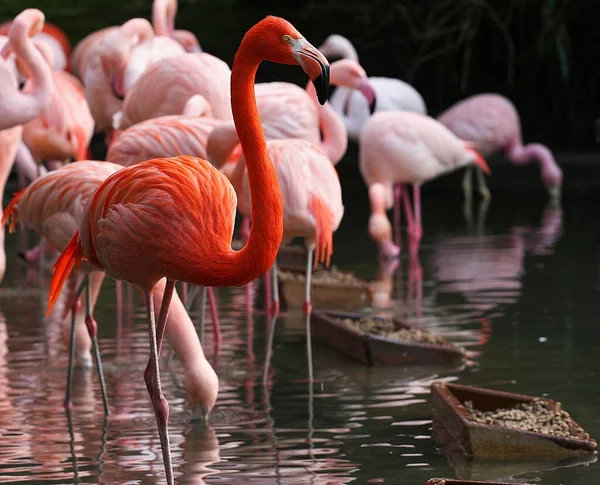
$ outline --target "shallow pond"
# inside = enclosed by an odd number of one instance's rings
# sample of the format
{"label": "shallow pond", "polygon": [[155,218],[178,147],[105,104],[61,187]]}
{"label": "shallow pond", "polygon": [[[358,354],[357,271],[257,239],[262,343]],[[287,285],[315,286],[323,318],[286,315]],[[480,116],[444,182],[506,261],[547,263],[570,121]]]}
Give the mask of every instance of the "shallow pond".
{"label": "shallow pond", "polygon": [[[458,186],[454,194],[423,190],[424,236],[419,261],[410,264],[403,255],[399,266],[378,266],[375,250],[366,233],[367,207],[363,189],[356,197],[346,190],[346,216],[335,238],[334,264],[391,289],[389,308],[380,313],[397,315],[435,330],[469,350],[468,364],[458,367],[366,368],[314,342],[315,384],[309,389],[302,315],[297,311],[284,312],[278,321],[268,387],[262,385],[266,337],[265,318],[258,307],[248,316],[244,288],[218,289],[224,345],[216,354],[209,324],[205,351],[221,379],[219,400],[206,430],[193,423],[185,404],[178,361],[161,361],[164,390],[171,405],[170,430],[177,483],[391,483],[419,485],[434,476],[494,479],[515,482],[575,485],[599,483],[600,469],[594,464],[578,464],[553,458],[542,462],[490,462],[443,455],[432,437],[429,385],[437,379],[550,397],[559,401],[594,438],[600,437],[598,376],[600,366],[596,328],[600,290],[598,198],[569,195],[560,210],[544,206],[544,195],[497,193],[483,223],[465,224]],[[93,372],[78,368],[74,382],[74,409],[69,417],[63,407],[67,352],[55,324],[44,323],[48,278],[39,279],[37,270],[16,259],[18,233],[8,236],[9,271],[0,291],[0,483],[50,484],[67,483],[146,484],[164,483],[163,467],[155,423],[142,375],[148,356],[147,331],[141,299],[134,293],[134,307],[116,315],[114,283],[106,280],[98,305],[97,314],[112,416],[104,422],[97,380]],[[250,293],[259,301],[256,281]]]}

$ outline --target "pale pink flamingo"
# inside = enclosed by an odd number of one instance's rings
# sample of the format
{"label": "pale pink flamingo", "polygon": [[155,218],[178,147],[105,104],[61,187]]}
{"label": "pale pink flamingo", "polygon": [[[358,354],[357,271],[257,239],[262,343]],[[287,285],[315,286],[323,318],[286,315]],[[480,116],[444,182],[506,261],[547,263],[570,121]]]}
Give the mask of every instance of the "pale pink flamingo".
{"label": "pale pink flamingo", "polygon": [[[50,162],[55,161],[63,162],[68,159],[81,160],[88,158],[88,147],[94,131],[94,121],[85,97],[83,85],[76,77],[64,71],[56,71],[52,73],[54,88],[50,103],[43,113],[24,125],[23,132],[23,139],[34,159],[38,164],[44,161]],[[30,88],[27,82],[23,89],[26,93]]]}
{"label": "pale pink flamingo", "polygon": [[[50,68],[30,38],[40,32],[44,24],[44,16],[41,11],[34,9],[26,9],[14,19],[9,30],[9,42],[4,45],[3,52],[8,46],[27,68],[31,74],[31,92],[23,93],[19,91],[14,68],[10,61],[6,61],[4,55],[0,55],[0,120],[0,193],[4,193],[5,186],[18,148],[21,141],[22,125],[39,115],[46,107],[50,101],[52,90],[52,81]],[[6,265],[6,258],[4,246],[4,228],[0,228],[0,281],[4,276]]]}
{"label": "pale pink flamingo", "polygon": [[[51,50],[52,54],[52,58],[51,69],[56,70],[69,70],[69,57],[71,53],[71,44],[65,32],[57,26],[50,23],[45,22],[42,30],[33,37],[34,40],[41,42]],[[12,21],[8,21],[0,24],[0,35],[7,35],[9,31]]]}
{"label": "pale pink flamingo", "polygon": [[[502,151],[508,160],[518,166],[523,165],[536,161],[540,164],[541,178],[553,201],[559,201],[562,184],[562,171],[548,148],[542,144],[534,143],[523,145],[519,114],[511,101],[502,95],[491,93],[484,93],[471,96],[453,105],[438,116],[437,120],[444,125],[458,137],[467,141],[485,157],[491,157],[496,153]],[[481,172],[477,171],[480,194],[486,199],[490,199],[491,195]],[[467,167],[463,184],[466,197],[471,198],[471,167]]]}
{"label": "pale pink flamingo", "polygon": [[[375,112],[395,110],[409,111],[427,115],[426,105],[421,95],[413,86],[399,79],[386,77],[369,77],[369,81],[375,90],[377,101]],[[362,128],[370,116],[369,107],[365,100],[355,92],[345,87],[338,87],[332,95],[329,101],[335,111],[343,121],[350,139],[357,141]],[[331,34],[318,49],[329,58],[339,57],[359,62],[358,54],[350,41],[346,38],[338,34]]]}
{"label": "pale pink flamingo", "polygon": [[[18,193],[7,207],[2,218],[3,226],[8,222],[12,231],[16,223],[35,230],[39,235],[44,237],[59,251],[63,251],[78,228],[81,221],[84,207],[88,199],[107,177],[123,167],[107,162],[86,161],[66,165],[35,180],[25,189]],[[108,404],[99,351],[96,338],[97,326],[92,314],[94,305],[105,274],[98,271],[90,265],[84,265],[81,272],[86,275],[86,310],[84,323],[88,330],[96,360],[96,364],[106,414],[108,411]],[[70,406],[72,368],[76,349],[78,354],[86,356],[89,352],[88,339],[82,336],[83,325],[76,325],[77,308],[74,304],[72,311],[70,346],[67,387],[65,405]],[[79,328],[79,336],[76,335],[76,328]],[[92,299],[92,285],[94,295]]]}
{"label": "pale pink flamingo", "polygon": [[[267,139],[297,138],[305,139],[322,148],[333,164],[337,164],[346,152],[347,144],[347,134],[342,121],[329,104],[319,107],[309,92],[313,87],[309,81],[306,91],[293,83],[272,82],[270,83],[258,83],[255,87],[258,106]],[[375,92],[368,79],[364,70],[358,63],[350,60],[341,60],[331,64],[331,84],[359,91],[366,100],[372,110],[376,103]]]}
{"label": "pale pink flamingo", "polygon": [[[293,139],[267,140],[267,147],[272,160],[275,165],[283,199],[283,244],[291,243],[294,238],[302,237],[308,251],[306,269],[305,298],[303,308],[306,319],[307,347],[309,366],[309,377],[312,381],[312,350],[310,328],[310,316],[312,309],[310,293],[312,268],[322,262],[329,265],[333,249],[333,234],[338,228],[344,213],[341,187],[337,172],[326,154],[320,148],[305,140]],[[251,195],[247,168],[243,168],[240,184],[234,186],[238,191],[238,209],[246,218],[251,218]],[[277,266],[275,261],[272,270],[272,282],[273,308],[267,310],[277,315],[279,307]],[[237,164],[236,170],[247,166],[243,154]],[[274,330],[270,328],[270,347]]]}
{"label": "pale pink flamingo", "polygon": [[[64,166],[37,179],[14,198],[4,214],[3,224],[8,223],[12,226],[16,223],[35,230],[38,234],[46,237],[53,246],[62,251],[78,229],[86,202],[98,186],[109,176],[123,167],[109,162],[83,161]],[[202,415],[210,411],[214,405],[218,390],[218,380],[214,371],[206,359],[192,323],[183,305],[175,293],[169,319],[173,326],[166,333],[167,340],[182,362],[184,373],[184,385],[187,397],[193,408]],[[97,341],[97,325],[92,315],[105,274],[85,262],[80,271],[90,274],[89,286],[86,290],[86,305],[77,305],[78,298],[68,304],[72,309],[70,332],[65,332],[64,337],[70,348],[65,405],[71,407],[71,383],[74,360],[85,366],[91,362],[90,349],[94,352],[105,410],[108,414],[108,404]],[[164,292],[165,284],[164,278],[152,289],[159,303]],[[76,290],[73,285],[71,293]]]}
{"label": "pale pink flamingo", "polygon": [[135,18],[112,30],[91,45],[86,55],[84,64],[80,73],[83,83],[87,100],[98,131],[107,130],[110,138],[112,134],[112,118],[114,114],[122,109],[124,75],[131,51],[136,44],[145,41],[154,37],[154,32],[149,22],[143,19]]}
{"label": "pale pink flamingo", "polygon": [[[283,234],[283,204],[275,169],[269,157],[254,94],[254,81],[259,64],[264,60],[286,64],[299,64],[312,79],[319,77],[319,98],[325,101],[329,78],[328,62],[290,23],[280,18],[269,16],[259,22],[246,33],[234,58],[231,80],[231,102],[234,119],[247,164],[252,192],[252,211],[254,221],[247,244],[238,252],[231,248],[236,202],[235,192],[228,180],[207,161],[187,156],[151,160],[124,168],[107,179],[97,190],[86,206],[80,229],[57,261],[51,287],[48,311],[52,308],[71,270],[84,259],[116,279],[131,281],[144,291],[146,298],[151,356],[144,375],[157,420],[167,483],[174,485],[168,430],[168,404],[162,392],[158,359],[173,289],[178,280],[202,286],[221,286],[244,285],[268,271],[274,263]],[[157,327],[155,322],[152,289],[165,276],[167,281]],[[163,237],[172,233],[175,237]]]}
{"label": "pale pink flamingo", "polygon": [[[466,142],[459,139],[440,123],[428,116],[406,111],[388,111],[374,114],[369,119],[361,131],[359,141],[360,150],[359,165],[362,176],[368,188],[372,212],[368,227],[371,238],[376,242],[383,257],[397,257],[401,249],[393,241],[392,228],[385,211],[392,207],[396,198],[396,218],[399,222],[400,206],[400,197],[403,198],[409,234],[411,242],[411,252],[417,248],[422,235],[420,193],[420,187],[423,183],[473,162],[489,173],[489,168],[483,158]],[[407,190],[401,186],[406,184],[413,184],[414,215],[411,209]]]}
{"label": "pale pink flamingo", "polygon": [[[147,120],[132,126],[120,133],[115,139],[109,148],[106,157],[107,161],[125,166],[129,166],[150,159],[174,156],[178,154],[186,154],[206,159],[207,155],[206,146],[209,133],[221,122],[214,119],[188,115],[165,116]],[[202,297],[204,302],[208,297],[212,317],[215,345],[219,348],[222,341],[218,317],[216,299],[213,289],[204,287]],[[201,311],[200,320],[200,333],[202,337],[204,333],[205,315]]]}
{"label": "pale pink flamingo", "polygon": [[[180,44],[186,52],[197,52],[201,51],[199,43],[195,35],[189,31],[183,30],[174,30],[174,22],[177,9],[177,4],[176,0],[154,0],[152,10],[152,24],[156,35],[165,36],[170,36]],[[80,41],[75,47],[71,55],[70,63],[71,65],[71,72],[76,76],[83,80],[82,74],[90,48],[108,34],[118,29],[118,26],[110,26],[91,33]]]}
{"label": "pale pink flamingo", "polygon": [[154,63],[143,73],[127,93],[124,100],[122,112],[116,114],[113,129],[123,129],[145,120],[161,116],[182,114],[189,100],[194,97],[199,114],[223,120],[231,120],[232,116],[229,98],[229,87],[231,71],[227,63],[207,53],[195,53],[182,55]]}

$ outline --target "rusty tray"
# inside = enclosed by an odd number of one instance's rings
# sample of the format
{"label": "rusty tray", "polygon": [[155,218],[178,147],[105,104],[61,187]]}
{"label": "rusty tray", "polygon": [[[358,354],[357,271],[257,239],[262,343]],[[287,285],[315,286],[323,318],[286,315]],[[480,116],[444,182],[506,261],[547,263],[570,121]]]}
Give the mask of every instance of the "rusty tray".
{"label": "rusty tray", "polygon": [[[559,437],[540,433],[517,430],[494,425],[481,424],[470,420],[470,413],[464,405],[465,401],[472,401],[475,408],[482,411],[489,411],[501,408],[509,408],[521,403],[530,402],[537,398],[532,396],[448,383],[434,382],[431,387],[432,397],[434,433],[437,440],[454,439],[465,454],[471,456],[487,456],[504,459],[508,457],[530,459],[535,456],[554,455],[583,455],[596,452],[597,444],[595,440],[585,437],[581,432],[577,438]],[[557,404],[549,399],[542,399],[556,410]],[[573,420],[573,428],[580,426]],[[446,432],[440,433],[440,428]]]}
{"label": "rusty tray", "polygon": [[[334,285],[321,283],[313,279],[311,287],[311,298],[313,308],[317,308],[341,310],[346,310],[357,309],[370,306],[372,297],[370,285],[365,281],[361,281],[360,285],[354,285],[342,284]],[[279,281],[282,298],[290,308],[295,308],[302,307],[305,299],[305,280],[286,279],[280,278]]]}
{"label": "rusty tray", "polygon": [[[460,480],[444,478],[433,478],[429,480],[423,485],[515,485],[504,482],[476,481],[464,480]],[[530,484],[524,483],[521,485],[528,485]]]}
{"label": "rusty tray", "polygon": [[[342,353],[364,364],[372,366],[418,364],[423,365],[434,364],[463,359],[464,351],[452,343],[442,344],[434,344],[399,340],[370,334],[363,334],[335,320],[335,318],[347,318],[357,320],[367,315],[359,313],[354,313],[318,310],[313,312],[311,318],[311,330],[314,339],[319,340]],[[394,319],[397,328],[416,328],[401,321]]]}

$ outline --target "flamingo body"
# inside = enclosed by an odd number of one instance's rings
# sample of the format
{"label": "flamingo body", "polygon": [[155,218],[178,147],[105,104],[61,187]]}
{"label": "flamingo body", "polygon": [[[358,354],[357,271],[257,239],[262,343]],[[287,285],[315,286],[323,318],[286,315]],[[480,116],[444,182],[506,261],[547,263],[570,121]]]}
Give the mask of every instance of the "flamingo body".
{"label": "flamingo body", "polygon": [[232,120],[232,115],[229,99],[231,70],[225,62],[207,53],[195,53],[182,55],[156,62],[145,71],[127,93],[123,106],[123,115],[118,128],[123,129],[141,121],[166,115],[183,114],[187,102],[192,96],[199,95],[203,97],[210,108],[211,115],[218,119],[225,120]]}
{"label": "flamingo body", "polygon": [[171,116],[164,116],[143,121],[130,127],[119,134],[108,150],[106,160],[125,166],[132,165],[149,159],[176,156],[178,154],[187,154],[205,159],[207,158],[206,148],[208,136],[212,129],[221,122],[212,118],[183,115],[175,115]]}

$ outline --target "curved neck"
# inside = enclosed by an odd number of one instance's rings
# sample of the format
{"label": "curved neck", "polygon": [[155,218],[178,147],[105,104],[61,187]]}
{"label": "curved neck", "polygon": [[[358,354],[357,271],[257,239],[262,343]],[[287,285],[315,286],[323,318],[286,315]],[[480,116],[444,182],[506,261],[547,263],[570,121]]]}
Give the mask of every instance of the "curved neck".
{"label": "curved neck", "polygon": [[359,61],[358,55],[356,50],[352,44],[348,39],[344,38],[344,45],[340,47],[340,53],[341,57],[352,60],[358,63]]}
{"label": "curved neck", "polygon": [[261,59],[255,57],[244,38],[234,58],[231,77],[231,101],[233,118],[245,159],[251,196],[252,224],[247,244],[239,251],[230,250],[227,254],[227,266],[229,273],[225,278],[232,285],[243,285],[263,274],[272,266],[283,238],[283,203],[275,167],[270,158],[256,103],[254,88],[255,76]]}
{"label": "curved neck", "polygon": [[505,150],[505,154],[510,161],[517,165],[525,165],[533,161],[539,162],[542,175],[547,183],[562,178],[562,172],[555,160],[550,150],[545,146],[541,144],[533,143],[523,146],[520,140],[516,140],[509,145]]}
{"label": "curved neck", "polygon": [[342,159],[346,152],[348,143],[347,131],[343,121],[331,106],[327,103],[321,106],[318,102],[316,95],[316,91],[311,81],[309,81],[306,88],[307,91],[319,112],[319,123],[322,135],[321,147],[331,162],[335,165]]}
{"label": "curved neck", "polygon": [[11,119],[14,126],[26,123],[40,114],[47,106],[50,101],[53,85],[52,75],[50,67],[40,52],[35,46],[26,29],[20,29],[17,34],[11,40],[14,52],[28,74],[29,82],[28,94],[18,92],[11,96],[6,96],[12,98],[11,105],[8,110]]}
{"label": "curved neck", "polygon": [[170,36],[174,30],[174,23],[177,10],[177,4],[176,0],[155,0],[153,4],[152,15],[152,24],[156,35],[163,36]]}

